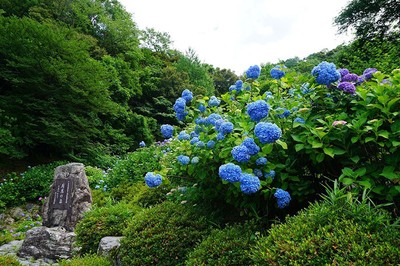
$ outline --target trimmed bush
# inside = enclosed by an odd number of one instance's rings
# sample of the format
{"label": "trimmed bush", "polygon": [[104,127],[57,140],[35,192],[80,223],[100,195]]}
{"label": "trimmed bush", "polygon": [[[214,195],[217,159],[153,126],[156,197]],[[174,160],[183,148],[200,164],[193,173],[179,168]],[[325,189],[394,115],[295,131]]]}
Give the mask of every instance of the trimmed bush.
{"label": "trimmed bush", "polygon": [[104,257],[100,257],[95,255],[88,255],[84,257],[77,257],[70,260],[63,260],[59,262],[59,266],[112,266],[112,264],[110,260]]}
{"label": "trimmed bush", "polygon": [[121,236],[123,231],[126,227],[130,218],[137,212],[138,208],[133,207],[125,203],[121,202],[115,205],[111,205],[104,207],[96,208],[85,214],[84,218],[79,222],[75,230],[77,237],[77,243],[81,248],[81,254],[96,253],[101,238],[108,236]]}
{"label": "trimmed bush", "polygon": [[356,202],[350,194],[337,197],[332,194],[322,203],[317,203],[302,211],[296,216],[287,218],[286,223],[275,226],[271,228],[268,235],[260,238],[251,252],[255,265],[394,265],[400,261],[400,229],[390,225],[390,216],[387,212],[378,209],[367,204],[365,198],[363,202]]}
{"label": "trimmed bush", "polygon": [[205,265],[223,265],[227,266],[232,265],[252,265],[252,261],[249,256],[247,251],[255,244],[255,226],[252,224],[236,224],[238,225],[229,226],[221,230],[219,229],[213,230],[211,234],[205,239],[190,253],[186,262],[186,265],[190,266]]}
{"label": "trimmed bush", "polygon": [[211,214],[206,217],[199,209],[189,205],[179,204],[167,201],[152,208],[143,210],[135,215],[124,234],[125,236],[121,241],[120,252],[119,257],[122,257],[122,265],[148,265],[152,264],[163,265],[183,265],[189,252],[195,247],[197,243],[210,233],[211,228],[209,219],[213,219]]}

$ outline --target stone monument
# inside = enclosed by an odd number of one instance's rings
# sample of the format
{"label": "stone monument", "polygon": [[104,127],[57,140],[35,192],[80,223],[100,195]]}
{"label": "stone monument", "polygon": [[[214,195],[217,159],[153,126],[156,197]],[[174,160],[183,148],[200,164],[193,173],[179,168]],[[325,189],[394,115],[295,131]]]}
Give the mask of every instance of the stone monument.
{"label": "stone monument", "polygon": [[26,237],[18,253],[18,257],[24,257],[45,258],[57,260],[72,257],[73,247],[75,240],[75,233],[73,232],[76,225],[83,217],[84,213],[90,209],[92,201],[91,193],[83,164],[77,163],[72,163],[56,167],[54,179],[49,196],[44,204],[42,213],[43,222],[43,226],[33,228],[26,233]]}

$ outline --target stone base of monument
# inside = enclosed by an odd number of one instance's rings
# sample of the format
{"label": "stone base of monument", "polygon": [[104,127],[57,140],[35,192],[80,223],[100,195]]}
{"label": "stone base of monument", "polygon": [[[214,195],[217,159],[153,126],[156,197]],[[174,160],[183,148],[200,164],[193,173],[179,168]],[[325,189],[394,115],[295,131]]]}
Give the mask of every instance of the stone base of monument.
{"label": "stone base of monument", "polygon": [[20,257],[31,257],[35,259],[45,258],[48,259],[55,260],[72,258],[73,255],[77,250],[74,249],[74,244],[76,236],[74,232],[69,232],[64,229],[65,228],[57,227],[50,228],[41,226],[43,227],[36,227],[26,232],[26,237],[17,255]]}

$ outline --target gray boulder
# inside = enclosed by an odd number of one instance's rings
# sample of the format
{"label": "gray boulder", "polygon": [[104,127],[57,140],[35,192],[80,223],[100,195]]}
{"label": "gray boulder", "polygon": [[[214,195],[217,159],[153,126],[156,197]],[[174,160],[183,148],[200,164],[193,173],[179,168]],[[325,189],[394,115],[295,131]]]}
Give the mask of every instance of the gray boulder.
{"label": "gray boulder", "polygon": [[120,245],[120,241],[122,237],[108,236],[102,238],[99,244],[97,254],[103,256],[108,256],[112,250],[117,249]]}

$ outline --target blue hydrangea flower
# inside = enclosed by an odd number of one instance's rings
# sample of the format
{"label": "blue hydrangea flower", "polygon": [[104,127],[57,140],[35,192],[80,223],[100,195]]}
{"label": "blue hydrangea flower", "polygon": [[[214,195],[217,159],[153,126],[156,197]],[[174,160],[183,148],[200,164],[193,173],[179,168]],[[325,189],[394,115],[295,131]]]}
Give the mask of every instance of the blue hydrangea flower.
{"label": "blue hydrangea flower", "polygon": [[184,98],[186,103],[190,102],[193,98],[193,94],[190,90],[186,89],[182,92],[182,96],[183,100]]}
{"label": "blue hydrangea flower", "polygon": [[263,100],[258,100],[247,105],[247,112],[250,117],[253,121],[258,122],[265,117],[269,115],[268,114],[270,106]]}
{"label": "blue hydrangea flower", "polygon": [[199,137],[199,135],[194,131],[193,130],[190,134],[190,137],[194,138],[195,137]]}
{"label": "blue hydrangea flower", "polygon": [[286,191],[279,188],[279,190],[278,188],[274,194],[275,199],[276,197],[278,208],[282,209],[289,205],[290,201],[291,201],[291,197],[289,193],[289,192]]}
{"label": "blue hydrangea flower", "polygon": [[145,181],[146,185],[152,188],[161,185],[162,181],[162,176],[158,174],[156,174],[152,172],[147,172],[145,176]]}
{"label": "blue hydrangea flower", "polygon": [[236,85],[231,85],[229,88],[229,90],[230,92],[236,90],[237,92],[237,88]]}
{"label": "blue hydrangea flower", "polygon": [[220,128],[220,127],[222,124],[223,122],[224,124],[225,120],[221,118],[221,119],[216,120],[214,126],[215,124],[215,128],[218,132]]}
{"label": "blue hydrangea flower", "polygon": [[258,177],[259,178],[263,177],[263,173],[262,170],[258,169],[254,169],[253,171],[254,175]]}
{"label": "blue hydrangea flower", "polygon": [[266,159],[268,158],[262,157],[258,158],[256,161],[256,165],[266,165],[268,160]]}
{"label": "blue hydrangea flower", "polygon": [[326,62],[325,60],[315,67],[314,67],[311,73],[315,78],[316,76],[316,82],[319,84],[328,85],[340,79],[341,75],[340,75],[339,71],[336,70],[336,68],[335,64]]}
{"label": "blue hydrangea flower", "polygon": [[174,130],[173,126],[172,126],[168,124],[165,124],[161,126],[161,132],[164,137],[165,138],[167,139],[172,137],[173,135]]}
{"label": "blue hydrangea flower", "polygon": [[241,167],[232,163],[226,163],[228,164],[221,165],[219,168],[219,174],[220,178],[229,182],[235,182],[239,181],[242,173]]}
{"label": "blue hydrangea flower", "polygon": [[227,134],[231,133],[233,131],[234,127],[233,123],[229,122],[223,122],[219,128],[219,132],[226,135]]}
{"label": "blue hydrangea flower", "polygon": [[305,122],[305,120],[304,119],[300,117],[296,117],[294,120],[294,122],[304,124]]}
{"label": "blue hydrangea flower", "polygon": [[196,125],[195,130],[194,131],[198,134],[200,134],[203,130],[204,129],[200,126]]}
{"label": "blue hydrangea flower", "polygon": [[273,143],[281,137],[282,133],[281,129],[275,124],[268,122],[259,122],[256,126],[254,131],[255,135],[260,141],[263,144],[269,143]]}
{"label": "blue hydrangea flower", "polygon": [[199,116],[195,119],[195,123],[199,125],[204,124],[206,123],[206,119],[200,116]]}
{"label": "blue hydrangea flower", "polygon": [[200,141],[198,137],[193,137],[190,142],[191,145],[193,145]]}
{"label": "blue hydrangea flower", "polygon": [[206,124],[210,125],[214,125],[215,126],[216,121],[222,118],[221,117],[219,114],[213,113],[209,115],[206,119]]}
{"label": "blue hydrangea flower", "polygon": [[177,111],[176,116],[179,121],[183,121],[188,114],[188,112],[178,113]]}
{"label": "blue hydrangea flower", "polygon": [[358,75],[350,73],[342,77],[341,81],[344,82],[357,82],[358,80]]}
{"label": "blue hydrangea flower", "polygon": [[243,81],[241,80],[237,80],[235,83],[236,90],[239,91],[242,89],[243,85]]}
{"label": "blue hydrangea flower", "polygon": [[275,67],[271,69],[270,74],[272,78],[278,80],[282,78],[285,74],[285,72],[283,71],[281,66],[278,65],[276,66]]}
{"label": "blue hydrangea flower", "polygon": [[283,113],[279,114],[277,114],[277,117],[280,118],[284,118],[288,117],[291,113],[290,110],[284,109],[282,110],[284,110]]}
{"label": "blue hydrangea flower", "polygon": [[202,104],[199,104],[198,108],[201,113],[204,113],[206,111],[206,107]]}
{"label": "blue hydrangea flower", "polygon": [[212,149],[215,145],[215,141],[211,140],[210,139],[207,143],[207,148]]}
{"label": "blue hydrangea flower", "polygon": [[350,94],[354,94],[356,90],[356,89],[353,83],[349,82],[341,82],[340,84],[339,82],[338,89],[339,89],[345,92]]}
{"label": "blue hydrangea flower", "polygon": [[253,138],[246,138],[242,143],[248,150],[248,154],[253,155],[257,154],[260,151],[260,147],[256,144]]}
{"label": "blue hydrangea flower", "polygon": [[363,75],[366,81],[367,80],[368,80],[372,78],[374,73],[378,71],[377,70],[376,68],[368,68],[364,70]]}
{"label": "blue hydrangea flower", "polygon": [[250,155],[248,150],[246,146],[242,145],[240,145],[234,147],[231,152],[232,155],[235,160],[241,163],[248,162],[250,159]]}
{"label": "blue hydrangea flower", "polygon": [[225,135],[221,132],[219,132],[216,138],[218,141],[223,140],[225,137]]}
{"label": "blue hydrangea flower", "polygon": [[187,156],[183,155],[179,155],[177,158],[177,160],[183,165],[185,165],[189,164],[190,160],[191,159]]}
{"label": "blue hydrangea flower", "polygon": [[141,141],[139,144],[140,147],[145,147],[146,145],[144,141]]}
{"label": "blue hydrangea flower", "polygon": [[221,101],[220,100],[219,101],[217,97],[213,96],[211,96],[210,100],[209,98],[208,106],[212,107],[216,106],[215,107],[219,106]]}
{"label": "blue hydrangea flower", "polygon": [[274,178],[276,174],[276,172],[274,170],[270,170],[268,173],[264,173],[264,176],[265,178],[269,178],[274,179]]}
{"label": "blue hydrangea flower", "polygon": [[196,156],[192,158],[191,163],[192,164],[197,164],[199,161],[199,157]]}
{"label": "blue hydrangea flower", "polygon": [[196,146],[200,148],[204,148],[205,146],[204,142],[202,141],[198,141],[196,144]]}
{"label": "blue hydrangea flower", "polygon": [[338,70],[342,78],[348,74],[350,73],[348,69],[344,68],[342,69],[340,69]]}
{"label": "blue hydrangea flower", "polygon": [[249,174],[245,173],[241,175],[240,180],[240,187],[241,191],[245,194],[251,194],[256,193],[259,189],[261,184],[259,178],[252,174]]}
{"label": "blue hydrangea flower", "polygon": [[250,66],[248,70],[246,72],[246,76],[247,78],[256,79],[260,76],[261,70],[261,68],[257,65],[252,65],[254,66]]}
{"label": "blue hydrangea flower", "polygon": [[183,98],[181,97],[176,100],[174,105],[173,106],[174,111],[177,113],[183,113],[185,112],[186,100]]}
{"label": "blue hydrangea flower", "polygon": [[267,101],[274,98],[272,93],[268,91],[264,94],[266,95],[265,98]]}

